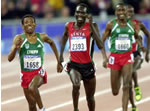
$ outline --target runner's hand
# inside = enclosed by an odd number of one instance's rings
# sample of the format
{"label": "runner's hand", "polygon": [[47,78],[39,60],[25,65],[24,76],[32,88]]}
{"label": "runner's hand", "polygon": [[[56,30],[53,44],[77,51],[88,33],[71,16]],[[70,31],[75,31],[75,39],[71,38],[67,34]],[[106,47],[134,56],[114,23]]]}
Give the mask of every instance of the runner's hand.
{"label": "runner's hand", "polygon": [[107,68],[108,59],[104,59],[103,62],[103,67],[106,68]]}
{"label": "runner's hand", "polygon": [[150,62],[149,61],[150,57],[149,59],[149,54],[150,53],[146,52],[145,59],[146,62]]}
{"label": "runner's hand", "polygon": [[16,49],[19,49],[24,40],[24,38],[18,38],[16,41]]}
{"label": "runner's hand", "polygon": [[89,23],[93,23],[93,18],[91,14],[87,14],[86,16],[89,21]]}
{"label": "runner's hand", "polygon": [[57,72],[60,73],[62,72],[63,68],[62,64],[60,63],[58,63],[57,66]]}

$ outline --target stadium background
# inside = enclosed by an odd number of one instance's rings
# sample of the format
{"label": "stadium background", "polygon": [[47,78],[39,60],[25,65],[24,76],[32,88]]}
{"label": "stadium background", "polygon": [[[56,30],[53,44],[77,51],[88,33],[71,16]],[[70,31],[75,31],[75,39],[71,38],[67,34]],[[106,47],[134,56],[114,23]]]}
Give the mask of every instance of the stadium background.
{"label": "stadium background", "polygon": [[[12,41],[15,35],[22,33],[23,31],[21,27],[21,18],[26,14],[32,14],[36,17],[37,21],[37,25],[36,32],[39,32],[46,33],[54,40],[56,44],[58,49],[60,49],[60,40],[62,36],[64,29],[64,27],[65,23],[74,20],[74,12],[75,8],[80,1],[84,2],[85,3],[89,6],[89,12],[94,16],[94,20],[98,25],[100,30],[100,34],[102,35],[107,22],[111,19],[114,18],[114,9],[116,4],[120,2],[123,2],[130,5],[134,6],[135,10],[136,18],[142,21],[148,29],[149,31],[150,29],[150,1],[148,0],[2,0],[1,3],[2,10],[2,14],[1,19],[2,17],[1,26],[1,43],[2,49],[1,47],[2,54],[8,54],[9,51],[12,44]],[[45,47],[45,51],[47,52],[51,52],[51,51],[46,44]],[[146,37],[144,40],[144,45],[146,45],[145,43]],[[96,46],[95,48],[96,52],[98,50]],[[107,45],[106,46],[106,50],[108,50]]]}
{"label": "stadium background", "polygon": [[[60,49],[60,42],[61,38],[64,28],[65,23],[70,21],[75,20],[73,16],[76,5],[81,1],[79,0],[1,0],[1,56],[1,111],[27,111],[28,109],[27,103],[24,97],[22,89],[20,85],[19,73],[20,69],[19,65],[18,56],[16,56],[13,62],[8,62],[7,57],[11,47],[14,36],[23,32],[21,25],[21,20],[22,16],[29,13],[34,15],[37,20],[37,26],[36,31],[38,32],[47,33],[54,40],[56,44],[58,49]],[[44,105],[47,111],[72,111],[73,109],[72,105],[71,90],[71,83],[68,76],[64,71],[60,74],[56,74],[56,64],[55,57],[50,48],[45,44],[45,51],[49,54],[45,54],[45,67],[47,71],[48,75],[48,83],[40,87],[40,91]],[[142,21],[150,32],[150,0],[85,0],[89,7],[90,11],[94,17],[94,21],[98,24],[100,31],[101,36],[107,23],[107,22],[114,17],[114,8],[117,3],[122,2],[128,3],[134,6],[136,14],[136,18]],[[121,111],[121,100],[122,90],[120,90],[120,94],[114,97],[111,93],[110,84],[109,69],[104,69],[102,66],[102,56],[98,53],[94,53],[94,60],[97,67],[96,76],[97,82],[95,98],[96,100],[96,111]],[[138,70],[139,81],[143,94],[143,98],[140,102],[136,102],[139,111],[149,111],[150,107],[149,105],[150,101],[150,90],[149,86],[150,82],[150,78],[149,71],[150,73],[149,65],[145,61],[142,65],[142,69]],[[79,107],[81,111],[88,111],[87,106],[84,89],[82,83],[80,93],[80,100]],[[67,52],[65,56],[65,61],[68,56]],[[95,46],[96,52],[99,52],[97,47]],[[146,45],[145,42],[146,38],[144,38],[144,45]]]}

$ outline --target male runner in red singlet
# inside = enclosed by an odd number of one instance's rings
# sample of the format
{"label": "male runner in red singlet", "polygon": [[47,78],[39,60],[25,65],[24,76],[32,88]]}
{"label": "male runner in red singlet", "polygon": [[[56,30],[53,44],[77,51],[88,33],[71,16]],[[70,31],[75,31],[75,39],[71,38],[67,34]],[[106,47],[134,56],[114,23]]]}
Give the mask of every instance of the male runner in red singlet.
{"label": "male runner in red singlet", "polygon": [[[141,90],[138,83],[137,72],[138,68],[139,70],[143,61],[143,53],[136,42],[133,36],[133,42],[132,49],[134,57],[134,61],[133,68],[132,78],[134,82],[135,95],[136,101],[137,101],[141,100],[142,96]],[[147,50],[145,56],[146,63],[147,62],[149,62],[149,46],[150,38],[150,34],[143,23],[136,19],[133,19],[134,14],[134,10],[133,6],[129,5],[127,7],[127,17],[128,19],[133,21],[134,23],[135,21],[136,26],[137,31],[138,29],[139,37],[140,35],[141,39],[143,39],[145,38],[141,36],[140,33],[141,31],[144,32],[145,36],[146,34],[147,40]],[[130,91],[130,101],[132,105],[132,111],[138,111],[134,103],[134,101],[132,89],[133,88],[131,87]],[[131,80],[131,85],[132,87],[132,81]],[[142,43],[142,40],[141,41]]]}
{"label": "male runner in red singlet", "polygon": [[[95,111],[95,101],[94,97],[96,85],[95,73],[95,69],[94,64],[92,59],[93,53],[93,46],[94,48],[93,40],[95,40],[99,49],[101,49],[101,51],[103,56],[104,64],[107,60],[107,59],[105,51],[103,48],[103,44],[101,40],[100,41],[100,36],[98,27],[96,23],[93,23],[92,16],[90,15],[88,15],[88,8],[86,4],[80,3],[76,8],[75,14],[76,20],[76,22],[68,22],[65,26],[65,30],[63,35],[62,42],[60,57],[60,61],[63,62],[63,54],[65,45],[68,39],[69,39],[70,60],[70,61],[67,65],[67,70],[69,74],[73,87],[72,93],[73,101],[74,111],[79,111],[78,106],[79,92],[81,81],[82,79],[85,89],[86,97],[89,110],[90,111]],[[86,22],[86,19],[88,19],[88,22]]]}
{"label": "male runner in red singlet", "polygon": [[111,85],[112,93],[114,96],[118,95],[121,83],[121,77],[123,77],[123,90],[122,103],[122,107],[123,111],[127,111],[128,105],[129,95],[129,91],[130,83],[132,75],[132,66],[133,62],[132,49],[132,36],[135,36],[136,39],[140,45],[141,48],[143,46],[140,44],[138,35],[136,30],[135,29],[135,24],[131,21],[127,21],[126,16],[126,6],[122,3],[118,3],[120,4],[116,5],[115,14],[117,17],[117,18],[110,21],[109,22],[106,27],[105,31],[102,38],[103,42],[104,43],[107,38],[110,37],[110,53],[108,66],[111,70]]}
{"label": "male runner in red singlet", "polygon": [[17,50],[19,54],[20,63],[21,67],[21,85],[23,88],[24,94],[28,103],[29,107],[29,111],[37,111],[36,104],[38,105],[39,109],[38,111],[46,111],[43,105],[40,94],[38,88],[43,84],[47,83],[47,76],[46,72],[43,67],[44,59],[44,47],[43,43],[45,42],[49,44],[51,47],[56,57],[57,61],[57,72],[61,72],[62,70],[62,66],[58,60],[58,56],[59,57],[57,49],[54,42],[53,41],[47,34],[43,33],[36,33],[35,31],[36,23],[35,18],[31,15],[25,15],[22,19],[22,26],[24,30],[24,33],[22,34],[16,35],[16,37],[14,39],[12,47],[10,52],[8,56],[8,60],[11,62],[15,57]]}

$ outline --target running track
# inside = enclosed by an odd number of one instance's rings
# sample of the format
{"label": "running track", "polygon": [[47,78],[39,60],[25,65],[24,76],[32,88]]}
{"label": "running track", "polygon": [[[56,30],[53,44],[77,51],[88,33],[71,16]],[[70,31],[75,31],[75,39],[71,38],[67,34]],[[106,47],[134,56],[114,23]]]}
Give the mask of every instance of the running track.
{"label": "running track", "polygon": [[[45,55],[45,64],[44,64],[48,74],[48,82],[47,84],[40,87],[40,91],[44,105],[45,106],[47,110],[45,111],[73,111],[71,94],[72,88],[72,86],[68,76],[64,71],[61,73],[57,73],[56,70],[56,63],[54,55],[49,54],[51,55]],[[18,57],[15,58],[13,62],[9,63],[7,60],[7,56],[2,56],[1,61],[2,62],[1,67],[1,110],[4,111],[28,111],[28,106],[23,94],[23,91],[20,85],[20,81],[19,74],[20,68],[18,60]],[[121,111],[120,106],[121,108],[121,101],[122,89],[120,90],[120,94],[117,96],[112,96],[110,86],[110,78],[109,69],[104,69],[102,66],[102,58],[100,53],[95,53],[94,56],[94,60],[96,64],[97,70],[96,74],[97,84],[95,97],[96,101],[96,111]],[[137,105],[139,109],[139,111],[150,111],[150,65],[145,62],[142,65],[142,69],[138,70],[139,81],[143,94],[143,98],[140,102],[136,102]],[[88,111],[85,96],[83,85],[81,85],[80,94],[80,100],[79,107],[80,111]],[[68,56],[67,54],[63,57],[67,57],[64,59],[67,60]],[[130,106],[129,104],[129,110],[127,111],[131,111]]]}

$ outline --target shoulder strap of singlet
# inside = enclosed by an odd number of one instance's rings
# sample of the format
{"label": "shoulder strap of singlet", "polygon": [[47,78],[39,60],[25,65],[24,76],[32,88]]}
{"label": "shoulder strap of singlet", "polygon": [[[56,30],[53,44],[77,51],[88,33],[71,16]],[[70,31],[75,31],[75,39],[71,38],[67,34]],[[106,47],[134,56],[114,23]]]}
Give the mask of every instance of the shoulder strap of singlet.
{"label": "shoulder strap of singlet", "polygon": [[21,49],[22,47],[26,42],[27,40],[24,33],[23,34],[22,32],[21,37],[25,39],[24,40],[22,44],[21,45]]}
{"label": "shoulder strap of singlet", "polygon": [[136,24],[136,29],[140,28],[139,27],[138,23],[139,25],[139,21],[136,19],[131,20],[134,21]]}
{"label": "shoulder strap of singlet", "polygon": [[40,33],[36,33],[37,37],[37,41],[39,41],[43,46],[43,41],[40,36]]}
{"label": "shoulder strap of singlet", "polygon": [[113,27],[111,32],[112,32],[117,28],[118,24],[116,20],[116,19],[111,20],[113,21]]}
{"label": "shoulder strap of singlet", "polygon": [[133,26],[131,22],[131,20],[128,20],[127,24],[129,28],[130,26],[130,28],[134,33],[134,29]]}

